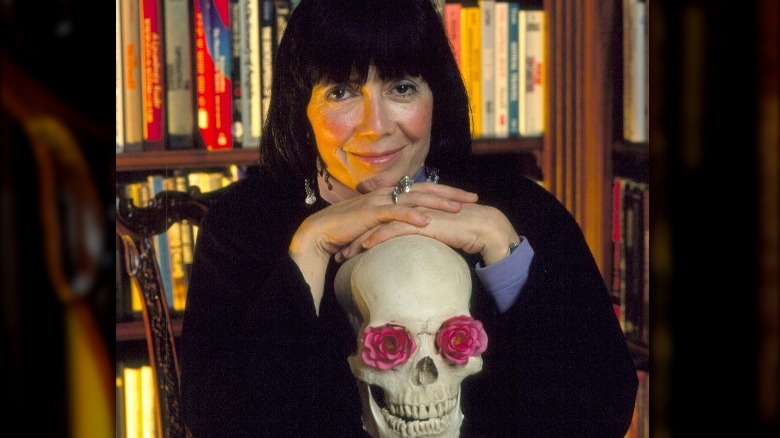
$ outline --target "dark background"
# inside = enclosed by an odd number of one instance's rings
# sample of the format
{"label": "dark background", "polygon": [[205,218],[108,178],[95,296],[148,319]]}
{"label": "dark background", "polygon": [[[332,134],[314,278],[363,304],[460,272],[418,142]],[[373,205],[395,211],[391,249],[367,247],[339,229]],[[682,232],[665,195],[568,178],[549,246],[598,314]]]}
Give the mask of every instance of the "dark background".
{"label": "dark background", "polygon": [[[651,436],[708,435],[715,432],[739,431],[739,436],[776,436],[778,429],[777,333],[778,329],[777,234],[778,162],[778,9],[776,0],[724,2],[651,0],[650,8],[651,207]],[[88,311],[81,316],[95,322],[89,342],[114,361],[114,238],[111,228],[115,187],[114,152],[110,147],[114,131],[113,12],[108,1],[45,0],[31,1],[12,0],[1,3],[3,111],[0,117],[0,179],[2,187],[0,202],[2,273],[0,277],[2,394],[9,418],[34,418],[19,425],[50,436],[66,435],[70,425],[64,317],[75,301]],[[70,128],[82,160],[90,171],[83,192],[95,191],[103,215],[93,226],[106,244],[95,259],[98,268],[87,293],[70,301],[58,296],[42,250],[50,234],[68,243],[67,225],[73,221],[67,188],[60,174],[43,172],[27,131],[30,114],[49,114]],[[54,206],[39,203],[38,190],[47,185],[52,177],[59,194]],[[43,231],[40,216],[53,206],[59,214],[59,228]],[[64,273],[72,274],[75,266],[63,257]],[[11,95],[25,97],[20,105]]]}

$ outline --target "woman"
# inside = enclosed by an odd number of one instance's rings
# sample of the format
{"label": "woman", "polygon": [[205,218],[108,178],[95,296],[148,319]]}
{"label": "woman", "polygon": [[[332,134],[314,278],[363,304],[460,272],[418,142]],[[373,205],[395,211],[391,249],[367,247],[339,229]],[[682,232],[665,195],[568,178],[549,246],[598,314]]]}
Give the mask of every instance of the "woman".
{"label": "woman", "polygon": [[277,52],[268,120],[261,144],[262,173],[236,183],[208,213],[199,232],[181,340],[183,410],[188,426],[197,437],[222,436],[364,436],[360,419],[360,401],[346,359],[355,349],[355,336],[333,293],[333,279],[340,262],[393,236],[416,233],[434,237],[461,252],[474,270],[472,314],[483,322],[490,341],[482,372],[464,381],[461,405],[465,416],[462,436],[623,436],[630,422],[638,379],[602,279],[577,223],[560,203],[536,183],[518,175],[476,168],[467,155],[471,145],[468,99],[443,26],[430,0],[303,0],[293,12]]}

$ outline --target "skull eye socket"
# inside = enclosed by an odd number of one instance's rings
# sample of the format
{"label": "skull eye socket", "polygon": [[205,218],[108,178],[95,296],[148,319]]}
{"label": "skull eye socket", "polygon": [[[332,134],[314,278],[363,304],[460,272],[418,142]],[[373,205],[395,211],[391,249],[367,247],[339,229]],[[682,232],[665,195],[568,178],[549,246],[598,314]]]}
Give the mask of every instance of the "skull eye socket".
{"label": "skull eye socket", "polygon": [[440,354],[447,360],[452,363],[460,365],[468,363],[469,357],[481,355],[486,349],[488,344],[488,339],[483,327],[482,323],[478,320],[466,315],[460,315],[449,319],[443,323],[436,335],[436,346]]}
{"label": "skull eye socket", "polygon": [[376,327],[366,327],[361,336],[361,341],[362,347],[361,357],[366,365],[382,370],[388,370],[406,362],[416,349],[416,343],[409,333],[404,327],[393,324],[385,324],[387,325]]}

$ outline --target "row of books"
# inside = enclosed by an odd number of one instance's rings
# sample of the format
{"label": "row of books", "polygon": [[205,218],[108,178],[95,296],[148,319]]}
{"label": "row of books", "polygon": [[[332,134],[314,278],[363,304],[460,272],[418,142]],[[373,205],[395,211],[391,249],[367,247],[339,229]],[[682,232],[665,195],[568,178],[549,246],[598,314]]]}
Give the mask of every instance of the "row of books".
{"label": "row of books", "polygon": [[[171,313],[181,313],[185,308],[190,271],[197,239],[198,227],[185,221],[175,223],[164,233],[156,235],[153,242],[168,307]],[[128,183],[117,189],[124,193],[124,198],[131,200],[135,206],[144,206],[158,193],[163,190],[188,191],[190,187],[196,186],[204,193],[225,187],[238,179],[237,167],[233,166],[231,172],[211,171],[174,171],[172,175],[154,174],[148,175],[146,180]],[[116,321],[140,320],[142,307],[140,291],[136,282],[130,279],[125,269],[119,268],[117,274]],[[125,262],[121,244],[117,241],[117,267],[123,267]]]}
{"label": "row of books", "polygon": [[116,384],[116,438],[141,438],[161,436],[157,422],[157,395],[151,365],[142,363],[134,363],[121,361],[117,363]]}
{"label": "row of books", "polygon": [[116,153],[155,150],[201,148],[210,149],[227,149],[237,147],[258,147],[266,110],[270,100],[273,56],[291,11],[299,2],[294,0],[116,0]]}
{"label": "row of books", "polygon": [[443,17],[452,48],[464,79],[472,106],[472,132],[475,137],[486,138],[503,138],[521,136],[540,136],[544,133],[545,86],[545,58],[544,51],[545,11],[536,9],[529,9],[524,1],[486,0],[473,1],[465,0],[444,3],[443,8]]}
{"label": "row of books", "polygon": [[613,181],[612,233],[613,255],[613,271],[611,289],[612,301],[622,328],[628,339],[644,345],[649,345],[649,302],[650,298],[649,277],[649,204],[650,193],[649,184],[618,176]]}

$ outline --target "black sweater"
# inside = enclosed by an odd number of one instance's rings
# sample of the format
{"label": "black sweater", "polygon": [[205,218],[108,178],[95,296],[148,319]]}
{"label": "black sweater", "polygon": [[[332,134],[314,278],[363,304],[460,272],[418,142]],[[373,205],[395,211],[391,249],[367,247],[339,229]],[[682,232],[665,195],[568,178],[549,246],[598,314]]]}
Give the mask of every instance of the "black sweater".
{"label": "black sweater", "polygon": [[[309,207],[304,201],[303,184],[259,175],[235,183],[208,212],[199,231],[179,349],[184,418],[195,437],[363,437],[359,394],[345,358],[354,352],[357,338],[333,293],[333,280],[338,264],[330,262],[320,314],[317,318],[308,285],[287,252],[293,233],[308,215],[328,205],[321,200]],[[498,207],[529,242],[535,252],[526,283],[513,306],[500,315],[493,300],[473,274],[472,315],[483,322],[490,341],[481,372],[463,381],[461,403],[465,417],[460,436],[533,437],[623,437],[630,424],[637,386],[636,372],[603,280],[577,223],[560,202],[536,183],[523,177],[508,178],[512,169],[493,165],[489,168],[466,167],[442,172],[442,183],[477,191],[481,203]],[[479,259],[463,253],[472,268]]]}

